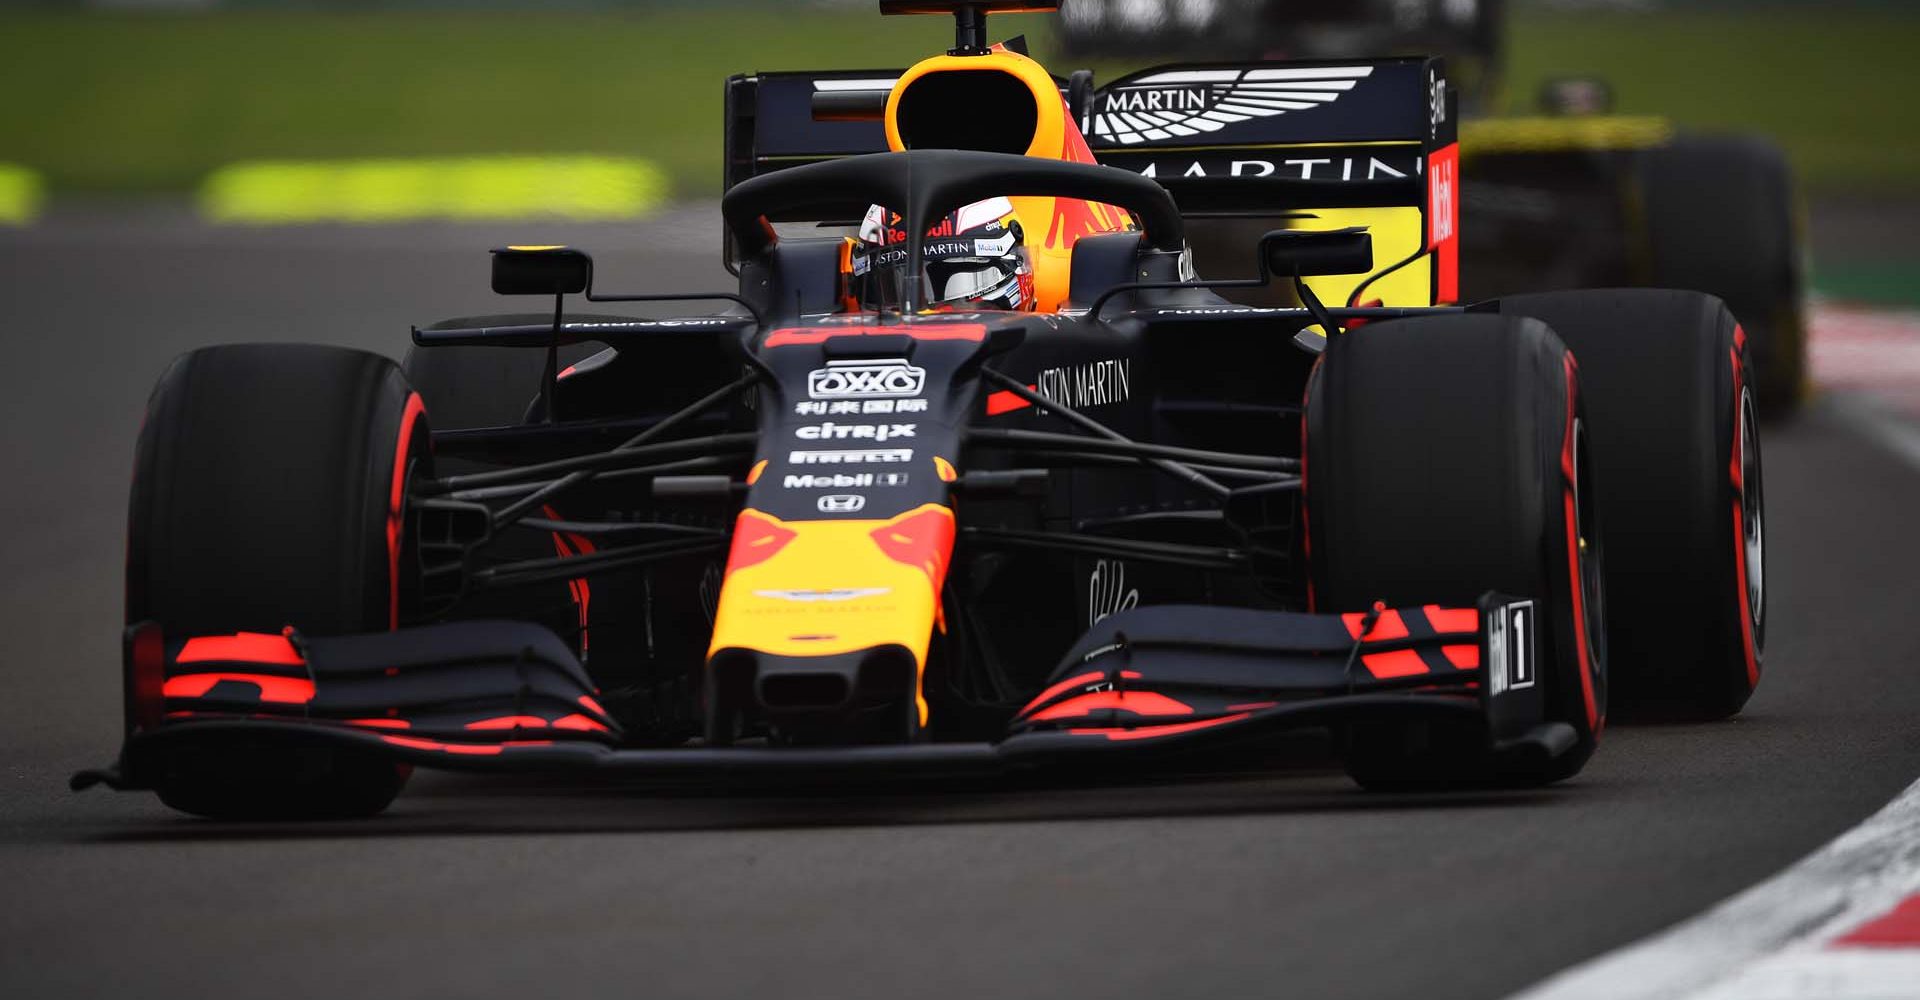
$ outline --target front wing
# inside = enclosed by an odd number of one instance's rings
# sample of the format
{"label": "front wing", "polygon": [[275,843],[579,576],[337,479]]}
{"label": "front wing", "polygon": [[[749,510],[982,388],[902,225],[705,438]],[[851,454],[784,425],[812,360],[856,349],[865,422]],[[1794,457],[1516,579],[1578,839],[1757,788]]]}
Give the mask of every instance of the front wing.
{"label": "front wing", "polygon": [[1558,755],[1574,745],[1572,728],[1545,720],[1543,695],[1533,676],[1534,653],[1506,623],[1529,603],[1489,593],[1473,608],[1414,607],[1328,615],[1175,605],[1136,608],[1104,618],[1065,656],[1046,689],[1017,713],[999,741],[821,748],[760,747],[636,749],[598,703],[588,675],[562,642],[540,626],[514,622],[467,622],[337,638],[244,633],[169,641],[150,625],[129,629],[127,659],[130,734],[114,767],[76,773],[72,787],[154,788],[176,754],[241,753],[260,746],[371,749],[400,763],[452,770],[603,772],[668,779],[777,774],[997,773],[1059,763],[1128,760],[1239,742],[1287,729],[1366,720],[1445,721],[1483,726],[1493,755]]}

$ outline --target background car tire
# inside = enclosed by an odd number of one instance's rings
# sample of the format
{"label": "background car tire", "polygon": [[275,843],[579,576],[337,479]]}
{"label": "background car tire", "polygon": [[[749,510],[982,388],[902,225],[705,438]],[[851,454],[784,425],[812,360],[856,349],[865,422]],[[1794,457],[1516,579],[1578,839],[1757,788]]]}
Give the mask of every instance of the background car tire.
{"label": "background car tire", "polygon": [[[129,515],[126,609],[128,623],[153,622],[171,637],[296,629],[315,636],[391,629],[415,597],[402,535],[404,512],[395,508],[396,485],[431,468],[430,436],[421,403],[392,361],[374,354],[326,346],[274,344],[209,347],[182,356],[165,372],[152,396],[137,448]],[[386,807],[405,781],[406,770],[378,757],[322,748],[261,745],[172,760],[157,790],[163,801],[179,810],[216,818],[329,818],[372,814]]]}
{"label": "background car tire", "polygon": [[1681,135],[1668,144],[1641,153],[1636,174],[1648,255],[1641,281],[1646,287],[1696,290],[1722,298],[1746,329],[1759,404],[1765,414],[1786,414],[1798,404],[1806,377],[1805,267],[1799,203],[1790,167],[1783,152],[1769,140],[1748,136]]}
{"label": "background car tire", "polygon": [[1478,315],[1389,321],[1334,337],[1308,384],[1306,516],[1314,610],[1333,612],[1434,603],[1471,608],[1486,590],[1533,598],[1553,638],[1540,649],[1540,677],[1548,689],[1548,721],[1572,725],[1577,743],[1560,756],[1499,765],[1486,754],[1486,736],[1480,726],[1355,726],[1348,734],[1348,773],[1366,787],[1396,789],[1488,781],[1544,783],[1573,775],[1591,757],[1607,711],[1607,661],[1599,587],[1599,544],[1578,382],[1566,350],[1544,323]]}
{"label": "background car tire", "polygon": [[1396,788],[1492,781],[1542,784],[1576,773],[1592,753],[1606,714],[1607,680],[1596,519],[1579,384],[1562,342],[1539,321],[1484,315],[1454,315],[1375,324],[1333,338],[1309,382],[1305,438],[1307,480],[1304,500],[1315,611],[1362,611],[1374,604],[1471,606],[1488,590],[1539,601],[1541,622],[1552,622],[1552,643],[1542,643],[1539,675],[1547,688],[1548,720],[1572,725],[1577,743],[1564,754],[1502,770],[1487,757],[1484,732],[1477,727],[1356,726],[1349,735],[1348,770],[1363,786]]}
{"label": "background car tire", "polygon": [[1591,425],[1591,445],[1605,527],[1608,618],[1616,706],[1635,714],[1711,719],[1739,712],[1759,681],[1765,637],[1765,513],[1757,417],[1748,359],[1751,344],[1723,302],[1692,292],[1632,289],[1543,293],[1500,300],[1502,314],[1536,318],[1552,326],[1578,358]]}

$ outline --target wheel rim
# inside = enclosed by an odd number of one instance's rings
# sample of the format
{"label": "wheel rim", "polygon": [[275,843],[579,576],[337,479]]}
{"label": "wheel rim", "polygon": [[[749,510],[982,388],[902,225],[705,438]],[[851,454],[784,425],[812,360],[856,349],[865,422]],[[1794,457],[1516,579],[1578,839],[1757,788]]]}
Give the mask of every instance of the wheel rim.
{"label": "wheel rim", "polygon": [[1763,483],[1758,445],[1757,418],[1751,390],[1743,388],[1738,433],[1738,457],[1741,472],[1740,491],[1746,576],[1746,593],[1756,644],[1764,633],[1765,584],[1765,540]]}

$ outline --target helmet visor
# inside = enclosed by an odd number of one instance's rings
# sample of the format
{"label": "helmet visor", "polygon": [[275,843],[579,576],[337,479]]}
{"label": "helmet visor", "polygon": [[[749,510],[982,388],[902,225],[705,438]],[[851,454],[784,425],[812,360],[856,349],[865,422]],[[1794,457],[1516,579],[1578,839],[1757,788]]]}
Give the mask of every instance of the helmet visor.
{"label": "helmet visor", "polygon": [[926,266],[936,303],[947,304],[977,301],[991,297],[1009,282],[1017,280],[1017,258],[984,259],[980,258],[961,258],[927,262]]}

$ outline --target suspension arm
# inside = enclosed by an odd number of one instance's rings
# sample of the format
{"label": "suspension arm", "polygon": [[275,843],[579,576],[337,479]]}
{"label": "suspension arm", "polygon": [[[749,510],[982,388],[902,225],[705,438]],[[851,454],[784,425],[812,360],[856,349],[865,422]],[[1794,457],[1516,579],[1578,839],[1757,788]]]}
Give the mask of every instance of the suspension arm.
{"label": "suspension arm", "polygon": [[968,431],[968,442],[1011,449],[1034,448],[1060,448],[1143,459],[1160,458],[1189,463],[1197,462],[1261,471],[1297,473],[1301,464],[1297,459],[1213,451],[1132,441],[1127,439],[1108,439],[1020,429],[973,428]]}
{"label": "suspension arm", "polygon": [[1245,569],[1249,561],[1246,553],[1226,548],[1096,536],[976,527],[965,527],[959,533],[968,543],[987,547],[1041,549],[1129,559],[1206,569],[1232,571]]}

